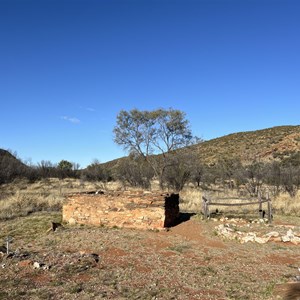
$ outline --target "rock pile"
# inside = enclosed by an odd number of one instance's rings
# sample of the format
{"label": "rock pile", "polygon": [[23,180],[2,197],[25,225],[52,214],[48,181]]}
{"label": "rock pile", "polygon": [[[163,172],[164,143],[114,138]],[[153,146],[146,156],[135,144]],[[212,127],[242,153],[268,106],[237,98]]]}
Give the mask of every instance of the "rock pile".
{"label": "rock pile", "polygon": [[270,232],[261,236],[255,232],[243,232],[237,229],[236,224],[232,224],[226,223],[228,224],[221,224],[215,227],[217,235],[218,235],[230,240],[236,240],[240,242],[240,243],[255,242],[262,244],[266,243],[270,241],[279,242],[285,242],[283,243],[290,242],[296,245],[300,244],[300,232],[296,233],[291,228],[284,234],[280,234],[279,232],[275,231]]}
{"label": "rock pile", "polygon": [[161,229],[172,226],[176,223],[179,216],[179,194],[157,193],[138,191],[124,191],[122,192],[115,192],[96,194],[79,194],[68,196],[63,206],[63,221],[73,224],[86,224],[100,226],[136,228],[141,229]]}

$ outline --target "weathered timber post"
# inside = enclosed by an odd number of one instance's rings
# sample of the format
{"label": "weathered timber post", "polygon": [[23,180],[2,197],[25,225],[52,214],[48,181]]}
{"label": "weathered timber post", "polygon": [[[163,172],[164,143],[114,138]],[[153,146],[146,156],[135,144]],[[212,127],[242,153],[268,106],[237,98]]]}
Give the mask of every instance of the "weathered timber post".
{"label": "weathered timber post", "polygon": [[202,212],[205,218],[206,218],[206,200],[204,196],[202,196]]}
{"label": "weathered timber post", "polygon": [[262,209],[262,201],[261,192],[259,189],[258,194],[259,208],[259,215],[260,219],[263,219],[264,217],[264,213]]}
{"label": "weathered timber post", "polygon": [[5,240],[6,242],[6,246],[7,256],[9,253],[10,247],[10,243],[12,242],[13,239],[11,238],[13,237],[7,236]]}
{"label": "weathered timber post", "polygon": [[268,221],[270,225],[272,222],[272,204],[270,199],[269,198],[269,194],[267,194],[268,206]]}
{"label": "weathered timber post", "polygon": [[207,200],[204,196],[202,197],[203,203],[202,201],[203,205],[202,209],[203,211],[204,217],[207,218],[209,217],[209,203],[208,198]]}

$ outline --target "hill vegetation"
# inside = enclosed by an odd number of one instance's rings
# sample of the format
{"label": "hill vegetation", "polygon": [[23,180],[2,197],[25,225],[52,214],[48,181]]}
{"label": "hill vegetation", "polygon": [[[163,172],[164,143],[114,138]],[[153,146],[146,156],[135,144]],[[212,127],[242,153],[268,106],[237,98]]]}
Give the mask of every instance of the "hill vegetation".
{"label": "hill vegetation", "polygon": [[229,135],[207,141],[191,146],[190,149],[195,152],[200,160],[206,164],[215,163],[222,159],[238,159],[244,164],[250,164],[254,161],[266,162],[279,161],[290,157],[300,151],[300,126],[279,126],[266,129],[254,131],[234,133]]}

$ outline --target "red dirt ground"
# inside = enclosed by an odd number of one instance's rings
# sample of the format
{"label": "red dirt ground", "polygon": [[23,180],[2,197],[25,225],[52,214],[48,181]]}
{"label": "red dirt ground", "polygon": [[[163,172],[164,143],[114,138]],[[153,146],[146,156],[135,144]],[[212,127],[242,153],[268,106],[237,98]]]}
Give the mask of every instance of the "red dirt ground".
{"label": "red dirt ground", "polygon": [[[215,300],[230,299],[281,299],[287,288],[286,283],[292,281],[299,274],[300,258],[300,246],[271,242],[264,244],[250,243],[242,244],[234,240],[224,240],[215,234],[215,227],[221,222],[203,221],[197,216],[166,231],[147,231],[86,226],[68,227],[58,232],[47,234],[43,231],[36,235],[16,234],[13,248],[28,254],[25,258],[0,258],[0,287],[0,299],[147,299],[187,299]],[[50,266],[49,270],[34,270],[31,263],[17,263],[24,260],[38,261]],[[14,223],[1,224],[5,233]],[[262,227],[262,230],[274,231],[277,226],[273,227]],[[37,216],[36,227],[44,216]],[[28,219],[24,219],[21,224],[23,228]],[[99,263],[94,259],[99,256]]]}

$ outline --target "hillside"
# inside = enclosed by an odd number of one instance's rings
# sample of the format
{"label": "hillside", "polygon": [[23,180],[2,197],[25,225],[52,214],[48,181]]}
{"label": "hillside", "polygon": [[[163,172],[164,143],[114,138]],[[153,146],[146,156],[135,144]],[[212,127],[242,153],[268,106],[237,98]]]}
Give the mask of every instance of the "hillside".
{"label": "hillside", "polygon": [[7,181],[11,181],[11,179],[16,177],[17,176],[25,174],[25,172],[29,170],[29,167],[27,166],[9,152],[5,150],[1,149],[0,150],[0,183],[2,183]]}
{"label": "hillside", "polygon": [[9,164],[14,166],[14,168],[28,168],[28,166],[27,166],[20,160],[8,151],[3,149],[0,149],[0,166],[3,167],[2,164],[4,165]]}
{"label": "hillside", "polygon": [[224,158],[238,158],[244,163],[250,163],[256,160],[265,161],[271,161],[275,159],[280,160],[289,157],[290,155],[300,151],[300,126],[279,126],[277,127],[254,131],[236,133],[210,140],[190,147],[199,157],[203,162],[212,163]]}
{"label": "hillside", "polygon": [[[231,134],[210,140],[185,148],[184,150],[190,150],[198,156],[200,161],[209,164],[214,163],[221,159],[240,159],[243,164],[251,163],[256,160],[257,161],[269,162],[275,160],[281,160],[289,157],[295,153],[300,152],[300,125],[298,126],[279,126],[255,131],[241,132]],[[122,158],[106,162],[102,165],[109,169],[115,166]]]}
{"label": "hillside", "polygon": [[13,159],[17,159],[8,151],[3,149],[0,149],[0,160],[5,157]]}

